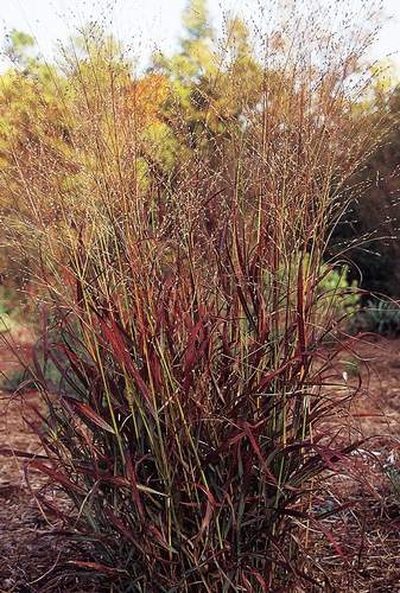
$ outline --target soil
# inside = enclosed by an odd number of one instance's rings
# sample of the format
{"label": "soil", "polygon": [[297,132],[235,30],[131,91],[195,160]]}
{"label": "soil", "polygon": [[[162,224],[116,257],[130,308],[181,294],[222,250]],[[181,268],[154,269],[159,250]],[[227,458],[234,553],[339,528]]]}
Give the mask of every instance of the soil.
{"label": "soil", "polygon": [[[326,590],[338,592],[377,593],[400,592],[400,383],[400,339],[390,340],[371,336],[367,339],[355,342],[343,356],[336,369],[338,382],[357,391],[346,415],[331,422],[331,427],[351,429],[353,438],[363,441],[355,455],[354,481],[345,476],[333,478],[327,489],[332,508],[343,506],[343,511],[332,515],[322,522],[327,536],[311,538],[313,553],[317,552],[320,566],[327,576]],[[324,496],[326,505],[328,495],[325,491]]]}
{"label": "soil", "polygon": [[[340,418],[331,419],[331,429],[346,426],[346,430],[364,441],[355,457],[355,464],[362,462],[362,480],[336,476],[328,482],[328,487],[322,495],[321,504],[326,510],[320,524],[325,533],[322,537],[319,530],[310,531],[309,550],[326,576],[325,583],[319,587],[311,582],[307,591],[333,591],[339,593],[371,593],[400,592],[400,378],[400,340],[372,339],[354,342],[334,370],[335,389],[358,391],[351,405]],[[71,548],[61,529],[60,521],[42,508],[37,495],[46,485],[45,477],[30,470],[28,481],[26,468],[30,458],[20,458],[13,452],[24,451],[33,456],[41,454],[39,441],[25,420],[30,420],[30,406],[39,404],[35,392],[24,393],[24,397],[3,390],[0,394],[0,461],[0,593],[63,591],[102,591],[101,583],[89,580],[83,585],[76,570],[67,570]],[[31,350],[29,335],[17,335],[18,355],[13,354],[5,343],[0,349],[0,372],[9,375],[22,366],[19,358],[30,358]],[[362,388],[358,388],[360,375],[362,379]],[[329,512],[339,506],[342,510]],[[60,498],[60,494],[53,491],[54,496]]]}

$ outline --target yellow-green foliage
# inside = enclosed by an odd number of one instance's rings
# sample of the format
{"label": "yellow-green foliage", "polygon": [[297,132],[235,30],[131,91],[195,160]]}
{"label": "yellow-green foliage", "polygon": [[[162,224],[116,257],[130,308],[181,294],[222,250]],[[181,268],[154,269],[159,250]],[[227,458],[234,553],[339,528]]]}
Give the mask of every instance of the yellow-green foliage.
{"label": "yellow-green foliage", "polygon": [[321,270],[323,278],[320,284],[320,289],[330,302],[330,306],[334,309],[339,319],[345,319],[349,320],[359,310],[361,297],[358,288],[358,284],[356,280],[348,281],[349,268],[346,264],[339,267],[330,268],[326,266],[322,266]]}

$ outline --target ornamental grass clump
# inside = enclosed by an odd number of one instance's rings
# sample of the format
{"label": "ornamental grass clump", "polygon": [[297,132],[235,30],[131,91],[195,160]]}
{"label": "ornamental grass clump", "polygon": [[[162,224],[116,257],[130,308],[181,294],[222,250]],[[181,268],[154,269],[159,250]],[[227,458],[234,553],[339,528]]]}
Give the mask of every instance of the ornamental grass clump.
{"label": "ornamental grass clump", "polygon": [[62,375],[56,386],[47,380],[39,364],[33,370],[45,407],[36,426],[46,454],[29,465],[42,472],[66,494],[76,512],[65,516],[70,524],[69,535],[91,542],[91,551],[64,570],[101,574],[115,591],[276,591],[298,583],[308,587],[319,584],[308,568],[313,553],[306,549],[308,530],[318,528],[318,517],[312,510],[313,491],[322,487],[328,472],[343,471],[355,444],[325,433],[327,422],[344,405],[345,393],[333,394],[326,357],[336,356],[332,347],[327,355],[322,343],[333,328],[337,335],[335,311],[321,288],[327,271],[322,262],[330,224],[344,211],[341,195],[351,174],[377,139],[375,130],[360,120],[355,105],[367,82],[358,72],[360,41],[351,37],[352,27],[346,28],[346,39],[322,29],[318,20],[296,15],[281,27],[260,35],[262,51],[255,49],[243,22],[231,21],[224,44],[202,45],[207,57],[197,51],[190,77],[182,72],[183,60],[199,37],[189,36],[178,63],[158,56],[150,73],[136,78],[112,41],[93,32],[85,38],[86,55],[66,54],[57,87],[59,104],[51,127],[44,102],[29,161],[22,159],[14,138],[9,146],[9,164],[2,181],[26,204],[15,210],[10,227],[15,246],[29,261],[37,290],[52,316],[39,349]]}

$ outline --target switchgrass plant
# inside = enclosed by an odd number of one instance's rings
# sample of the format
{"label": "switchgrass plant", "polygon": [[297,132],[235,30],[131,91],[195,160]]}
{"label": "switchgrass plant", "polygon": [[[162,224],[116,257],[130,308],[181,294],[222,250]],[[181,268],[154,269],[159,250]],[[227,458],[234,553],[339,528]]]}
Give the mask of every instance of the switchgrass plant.
{"label": "switchgrass plant", "polygon": [[[259,37],[263,57],[253,59],[251,96],[234,99],[242,81],[236,80],[235,57],[215,45],[210,68],[188,81],[165,69],[136,79],[114,45],[101,38],[85,37],[86,55],[66,54],[63,84],[58,86],[64,147],[55,149],[53,128],[48,136],[37,122],[35,147],[27,164],[12,142],[3,181],[25,206],[18,211],[11,225],[15,247],[29,260],[57,333],[46,327],[40,349],[62,375],[55,394],[38,364],[33,369],[44,407],[36,426],[46,454],[30,463],[64,491],[74,508],[68,533],[92,543],[92,555],[76,561],[75,569],[98,573],[116,591],[282,591],[293,585],[318,588],[318,577],[311,577],[307,532],[319,526],[311,500],[328,475],[351,467],[350,452],[356,445],[326,432],[327,422],[344,404],[347,393],[332,390],[326,352],[321,343],[337,325],[336,310],[321,287],[326,273],[322,260],[331,222],[344,210],[341,195],[349,177],[376,142],[376,130],[353,109],[367,84],[358,67],[364,42],[347,30],[345,42],[305,16],[292,15],[281,28]],[[155,81],[164,88],[160,96],[142,89]],[[224,97],[226,111],[219,111],[224,88],[231,94]],[[221,80],[232,83],[219,91]]]}

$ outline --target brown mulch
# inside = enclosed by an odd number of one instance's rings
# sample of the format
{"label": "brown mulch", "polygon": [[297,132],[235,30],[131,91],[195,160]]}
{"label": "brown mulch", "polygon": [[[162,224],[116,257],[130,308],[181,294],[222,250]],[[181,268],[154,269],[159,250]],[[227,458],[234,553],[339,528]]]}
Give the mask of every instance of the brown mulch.
{"label": "brown mulch", "polygon": [[[102,586],[96,575],[81,577],[79,569],[70,563],[70,558],[79,558],[79,550],[69,542],[62,529],[62,522],[41,504],[44,499],[51,502],[56,498],[58,506],[68,506],[61,493],[48,488],[47,478],[35,470],[26,471],[30,459],[18,456],[18,452],[23,452],[33,456],[42,454],[39,440],[28,424],[33,414],[31,409],[39,406],[39,401],[36,391],[24,391],[23,395],[0,390],[0,593],[27,593],[102,592]],[[32,356],[32,335],[27,331],[23,331],[12,337],[12,346],[0,338],[0,373],[3,379],[12,377]],[[82,549],[82,553],[87,555],[87,550]]]}
{"label": "brown mulch", "polygon": [[[353,436],[365,440],[355,458],[355,466],[359,468],[360,478],[352,480],[344,476],[334,476],[328,483],[328,488],[321,497],[326,509],[343,506],[343,510],[328,517],[320,522],[328,535],[317,532],[310,538],[313,558],[317,552],[320,567],[327,576],[325,590],[340,593],[400,593],[400,339],[392,340],[371,337],[364,341],[355,343],[353,349],[343,354],[336,370],[336,382],[353,389],[356,393],[350,407],[346,421],[351,424]],[[332,428],[342,426],[343,418],[332,423]],[[362,378],[361,389],[358,374]]]}
{"label": "brown mulch", "polygon": [[[0,392],[0,449],[9,450],[9,455],[1,457],[0,466],[0,591],[5,592],[41,590],[35,587],[35,581],[49,569],[49,560],[55,555],[49,552],[49,543],[45,538],[39,537],[46,529],[47,524],[25,479],[24,464],[22,460],[11,454],[11,450],[40,453],[40,446],[36,437],[22,419],[27,410],[22,398],[6,392]],[[3,342],[0,351],[0,372],[9,378],[21,365],[19,359],[23,360],[30,357],[30,343],[23,340],[15,356]],[[30,485],[34,491],[43,485],[43,478],[37,474],[32,477]],[[35,562],[26,562],[28,557],[35,558]]]}
{"label": "brown mulch", "polygon": [[[324,537],[316,531],[310,535],[309,551],[327,577],[323,590],[341,593],[400,593],[400,451],[398,441],[400,434],[400,340],[371,339],[357,344],[354,351],[345,353],[337,369],[337,383],[345,389],[358,386],[357,372],[361,374],[363,387],[358,392],[350,408],[352,425],[358,435],[367,439],[360,455],[363,459],[363,483],[343,477],[335,477],[321,496],[321,506],[328,511],[336,506],[345,505],[340,512],[326,515],[321,524],[326,532]],[[26,480],[23,459],[9,456],[0,458],[0,593],[105,591],[100,582],[88,580],[83,584],[79,573],[72,567],[67,571],[70,554],[76,551],[62,534],[60,522],[42,511],[34,493],[45,487],[45,479],[37,473],[29,472],[29,485]],[[36,404],[36,394],[24,394],[24,400],[6,392],[0,392],[0,449],[8,448],[40,455],[39,442],[22,418],[29,415],[29,403]],[[4,345],[0,350],[0,372],[11,373],[20,366],[18,361]],[[20,355],[30,357],[29,340],[21,340]],[[307,592],[315,590],[311,584]]]}

